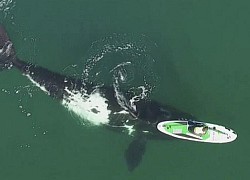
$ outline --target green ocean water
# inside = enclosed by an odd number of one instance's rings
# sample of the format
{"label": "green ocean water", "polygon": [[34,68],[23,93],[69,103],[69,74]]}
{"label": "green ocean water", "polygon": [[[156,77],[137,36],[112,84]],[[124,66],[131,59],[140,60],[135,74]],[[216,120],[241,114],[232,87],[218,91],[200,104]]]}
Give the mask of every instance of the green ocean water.
{"label": "green ocean water", "polygon": [[[33,1],[29,0],[16,1],[8,1],[0,0],[0,21],[6,28],[15,46],[18,56],[22,59],[38,64],[51,70],[63,73],[79,72],[93,42],[114,34],[132,34],[136,36],[144,36],[153,47],[150,54],[156,61],[154,71],[159,76],[156,89],[152,95],[154,99],[173,106],[195,115],[202,121],[225,125],[235,130],[239,136],[235,142],[227,144],[206,144],[183,141],[174,141],[152,140],[147,143],[147,150],[139,167],[132,173],[127,170],[124,158],[124,151],[133,138],[125,134],[116,133],[100,127],[86,127],[78,124],[78,118],[70,113],[56,101],[47,96],[42,92],[35,88],[30,92],[31,83],[16,70],[1,72],[0,79],[0,179],[7,180],[34,180],[122,179],[126,180],[169,179],[173,180],[186,179],[249,179],[249,173],[250,159],[248,155],[250,150],[247,127],[249,125],[250,75],[249,71],[250,33],[250,1],[210,0],[158,0],[154,1],[144,0],[129,0],[125,1],[117,0],[72,0],[68,1],[50,0]],[[66,68],[76,64],[78,69]]]}

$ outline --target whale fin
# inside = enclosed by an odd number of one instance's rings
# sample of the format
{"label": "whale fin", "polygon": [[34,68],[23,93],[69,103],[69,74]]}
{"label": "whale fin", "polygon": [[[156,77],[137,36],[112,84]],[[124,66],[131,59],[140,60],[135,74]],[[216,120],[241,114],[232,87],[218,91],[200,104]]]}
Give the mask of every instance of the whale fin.
{"label": "whale fin", "polygon": [[132,141],[129,145],[127,149],[124,154],[128,168],[129,171],[133,171],[140,163],[145,152],[146,148],[146,144],[147,142],[145,138],[143,137],[138,137]]}
{"label": "whale fin", "polygon": [[16,59],[16,57],[14,49],[12,43],[9,38],[3,26],[1,24],[0,27],[0,70],[9,69],[13,66],[13,61],[17,60]]}

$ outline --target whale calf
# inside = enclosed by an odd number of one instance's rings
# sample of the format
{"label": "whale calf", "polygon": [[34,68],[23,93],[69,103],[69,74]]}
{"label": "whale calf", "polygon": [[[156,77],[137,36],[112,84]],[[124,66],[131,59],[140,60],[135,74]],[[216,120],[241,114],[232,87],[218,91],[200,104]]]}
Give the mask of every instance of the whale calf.
{"label": "whale calf", "polygon": [[[98,86],[94,83],[53,72],[45,68],[22,60],[17,57],[13,44],[9,38],[3,26],[0,24],[0,71],[15,68],[17,69],[33,83],[48,95],[59,102],[70,111],[72,111],[87,122],[96,125],[101,125],[113,130],[124,131],[124,130],[134,137],[134,139],[129,145],[124,154],[129,171],[133,171],[138,166],[141,161],[146,149],[147,139],[154,138],[164,138],[167,137],[157,130],[157,124],[163,121],[175,119],[195,119],[192,115],[181,111],[171,106],[162,104],[156,101],[143,99],[139,101],[132,102],[128,100],[132,98],[132,94],[124,93],[115,86]],[[118,82],[119,78],[115,80]]]}

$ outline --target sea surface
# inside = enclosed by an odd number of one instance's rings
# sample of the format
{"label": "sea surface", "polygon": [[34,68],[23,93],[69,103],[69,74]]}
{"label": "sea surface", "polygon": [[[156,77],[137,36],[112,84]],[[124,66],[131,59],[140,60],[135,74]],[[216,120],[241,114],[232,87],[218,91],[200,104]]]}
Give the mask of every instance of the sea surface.
{"label": "sea surface", "polygon": [[[236,141],[226,144],[211,144],[174,140],[149,140],[142,162],[133,172],[128,172],[123,153],[134,138],[126,134],[110,131],[100,126],[89,126],[54,100],[49,97],[15,69],[0,72],[0,180],[95,180],[99,179],[118,180],[162,180],[201,179],[205,180],[218,179],[222,180],[249,179],[250,153],[248,124],[250,126],[250,28],[250,2],[246,0],[233,1],[229,0],[77,0],[0,0],[0,23],[4,25],[14,45],[19,58],[60,73],[78,77],[88,74],[88,78],[100,83],[110,83],[111,70],[120,64],[133,61],[135,66],[124,70],[127,80],[122,86],[138,86],[142,83],[146,84],[150,90],[150,98],[193,114],[201,121],[224,125],[235,130],[239,136]],[[147,78],[141,80],[140,75]],[[98,77],[99,72],[104,73]]]}

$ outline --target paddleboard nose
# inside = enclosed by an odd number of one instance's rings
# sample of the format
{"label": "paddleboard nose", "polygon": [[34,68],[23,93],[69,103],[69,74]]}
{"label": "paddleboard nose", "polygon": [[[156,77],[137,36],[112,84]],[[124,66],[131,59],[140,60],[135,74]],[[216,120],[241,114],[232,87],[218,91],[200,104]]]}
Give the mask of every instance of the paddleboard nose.
{"label": "paddleboard nose", "polygon": [[237,135],[236,132],[235,132],[232,130],[230,130],[230,134],[229,132],[228,137],[229,141],[227,142],[231,142],[237,139]]}
{"label": "paddleboard nose", "polygon": [[225,127],[224,126],[225,130],[224,128],[225,135],[224,142],[222,140],[222,143],[227,143],[235,141],[237,138],[237,133],[233,130],[229,128]]}

